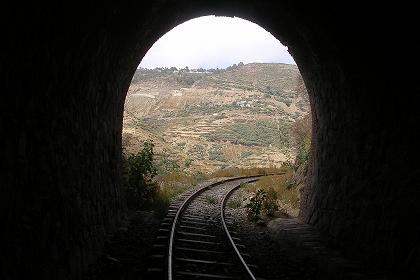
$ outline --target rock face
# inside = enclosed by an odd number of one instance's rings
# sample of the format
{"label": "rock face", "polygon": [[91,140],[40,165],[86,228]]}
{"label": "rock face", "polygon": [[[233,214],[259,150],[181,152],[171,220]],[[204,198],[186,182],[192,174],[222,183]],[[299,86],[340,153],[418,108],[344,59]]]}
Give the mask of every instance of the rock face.
{"label": "rock face", "polygon": [[[305,4],[293,1],[180,0],[181,1],[138,1],[98,5],[54,4],[19,5],[3,7],[1,21],[3,27],[0,75],[2,92],[0,107],[2,176],[0,189],[1,237],[0,279],[38,278],[43,279],[81,279],[83,271],[99,252],[107,233],[111,232],[124,213],[120,183],[121,136],[124,98],[138,63],[154,42],[172,27],[193,17],[211,14],[237,16],[254,21],[269,31],[287,45],[299,67],[310,96],[314,125],[312,175],[311,183],[304,191],[301,219],[314,225],[348,254],[365,260],[367,265],[377,265],[394,271],[413,272],[418,270],[420,245],[418,241],[419,231],[413,225],[420,215],[418,183],[419,167],[418,93],[415,74],[406,62],[388,59],[390,52],[406,54],[411,65],[418,65],[417,44],[413,43],[417,17],[411,14],[416,10],[400,4],[370,8],[356,2],[346,5],[315,1]],[[403,14],[401,21],[390,21],[390,14]]]}
{"label": "rock face", "polygon": [[293,182],[296,187],[300,193],[303,193],[305,189],[305,188],[309,182],[307,181],[309,180],[308,175],[308,165],[306,164],[301,164],[296,170],[294,175],[293,178]]}

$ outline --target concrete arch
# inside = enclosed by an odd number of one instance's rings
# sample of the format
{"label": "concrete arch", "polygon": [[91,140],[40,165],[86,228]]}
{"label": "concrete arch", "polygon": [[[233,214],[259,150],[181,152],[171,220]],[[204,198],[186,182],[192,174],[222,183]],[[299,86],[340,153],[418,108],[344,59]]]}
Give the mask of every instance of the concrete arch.
{"label": "concrete arch", "polygon": [[136,67],[150,46],[170,28],[190,18],[211,14],[241,17],[259,24],[288,46],[300,69],[310,95],[315,129],[313,151],[312,180],[305,191],[302,203],[301,219],[316,226],[347,254],[366,260],[369,265],[415,272],[419,257],[418,231],[406,228],[415,219],[420,211],[417,201],[416,178],[419,173],[418,152],[413,151],[419,132],[413,131],[419,118],[414,103],[418,100],[413,90],[407,91],[404,100],[383,96],[402,88],[403,77],[390,71],[398,65],[382,60],[389,48],[383,29],[392,28],[384,12],[374,22],[371,17],[376,11],[355,4],[345,7],[329,3],[300,4],[290,1],[186,0],[150,2],[135,1],[97,6],[85,6],[60,4],[31,7],[8,7],[2,23],[6,28],[1,57],[1,76],[4,95],[0,106],[2,130],[9,134],[1,140],[5,174],[0,195],[3,226],[2,239],[1,279],[17,279],[29,274],[48,279],[79,279],[87,265],[92,262],[100,251],[106,234],[115,228],[125,214],[120,191],[120,165],[122,114],[125,95]]}

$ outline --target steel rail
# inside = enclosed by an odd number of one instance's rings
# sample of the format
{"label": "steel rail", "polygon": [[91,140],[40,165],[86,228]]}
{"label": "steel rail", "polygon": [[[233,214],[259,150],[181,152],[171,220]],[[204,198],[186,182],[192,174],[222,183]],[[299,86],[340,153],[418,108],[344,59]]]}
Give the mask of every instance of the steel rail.
{"label": "steel rail", "polygon": [[[225,205],[231,193],[235,190],[240,187],[240,183],[238,186],[236,186],[229,191],[224,197],[221,204],[220,208],[220,212],[222,224],[226,235],[230,242],[233,248],[236,253],[236,255],[241,263],[246,272],[250,279],[255,280],[256,280],[256,278],[243,258],[232,238],[232,237],[227,227],[224,216],[225,216]],[[259,179],[255,179],[248,182],[254,182],[258,180]]]}
{"label": "steel rail", "polygon": [[[167,266],[167,272],[168,280],[173,280],[173,248],[176,230],[178,225],[179,219],[182,213],[191,201],[197,196],[204,191],[212,187],[223,184],[229,182],[242,179],[259,177],[273,175],[280,175],[285,173],[265,173],[267,174],[262,174],[247,176],[242,176],[230,178],[209,184],[209,185],[201,187],[184,200],[182,204],[178,208],[175,215],[173,220],[169,238],[168,255]],[[255,279],[248,267],[241,256],[228,231],[224,219],[224,213],[222,216],[222,222],[229,239],[233,246],[242,263],[246,265],[248,272],[252,275],[252,279]],[[221,205],[223,206],[228,195],[224,197]],[[240,184],[234,188],[234,189],[239,188]],[[258,179],[249,181],[252,182],[257,181]],[[230,191],[228,194],[232,193]]]}

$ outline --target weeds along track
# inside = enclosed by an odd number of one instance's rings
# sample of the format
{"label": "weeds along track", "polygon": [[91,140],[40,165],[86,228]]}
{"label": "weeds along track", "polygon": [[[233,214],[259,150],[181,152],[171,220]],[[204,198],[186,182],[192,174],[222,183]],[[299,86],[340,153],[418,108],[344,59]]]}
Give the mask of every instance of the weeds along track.
{"label": "weeds along track", "polygon": [[242,184],[257,181],[262,175],[257,176],[233,178],[199,187],[184,194],[171,204],[167,215],[162,221],[149,263],[148,276],[153,279],[256,279],[254,275],[258,273],[258,267],[252,263],[251,257],[239,238],[235,237],[235,232],[228,231],[228,226],[231,221],[229,217],[225,215],[224,210],[227,199],[231,193]]}

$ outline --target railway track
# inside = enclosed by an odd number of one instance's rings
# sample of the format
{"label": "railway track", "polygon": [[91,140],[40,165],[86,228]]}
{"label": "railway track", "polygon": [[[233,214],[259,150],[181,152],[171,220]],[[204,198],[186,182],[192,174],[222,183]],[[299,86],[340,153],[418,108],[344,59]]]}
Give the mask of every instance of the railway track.
{"label": "railway track", "polygon": [[252,263],[251,256],[234,232],[229,231],[228,226],[231,221],[230,217],[225,214],[224,209],[229,195],[243,183],[257,181],[261,176],[233,178],[200,187],[183,194],[180,198],[171,204],[167,215],[162,221],[149,263],[148,276],[152,279],[259,279],[255,277],[258,267]]}

